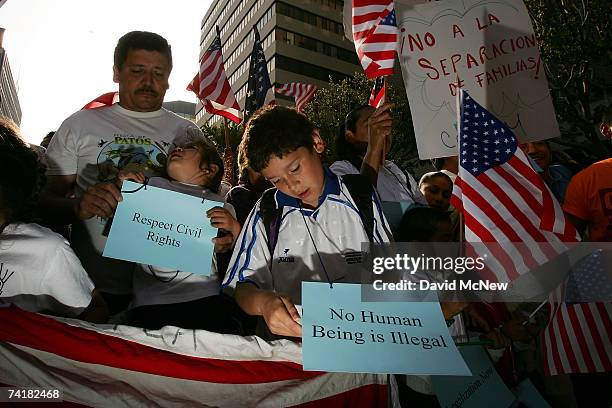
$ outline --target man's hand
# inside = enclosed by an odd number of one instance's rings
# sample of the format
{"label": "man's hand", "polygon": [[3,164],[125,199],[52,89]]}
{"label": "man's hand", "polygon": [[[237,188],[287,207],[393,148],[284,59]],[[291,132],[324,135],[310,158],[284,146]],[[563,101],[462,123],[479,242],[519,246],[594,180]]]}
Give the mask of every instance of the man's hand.
{"label": "man's hand", "polygon": [[146,180],[146,178],[143,172],[127,171],[121,170],[117,176],[117,180],[116,184],[120,189],[124,180],[128,180],[144,184]]}
{"label": "man's hand", "polygon": [[268,327],[272,333],[283,336],[298,337],[302,336],[301,320],[298,312],[295,306],[288,296],[269,293],[268,297],[261,306],[261,313]]}
{"label": "man's hand", "polygon": [[76,214],[79,219],[84,220],[97,216],[104,218],[108,218],[112,217],[117,206],[118,202],[122,202],[122,197],[116,185],[112,183],[101,183],[88,188],[84,195],[79,199],[75,201],[76,207]]}

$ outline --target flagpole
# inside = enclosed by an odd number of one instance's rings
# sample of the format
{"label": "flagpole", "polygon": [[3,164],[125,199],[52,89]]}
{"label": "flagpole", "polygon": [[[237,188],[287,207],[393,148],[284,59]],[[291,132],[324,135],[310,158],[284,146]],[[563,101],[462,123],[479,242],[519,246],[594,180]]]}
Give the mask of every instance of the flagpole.
{"label": "flagpole", "polygon": [[224,169],[223,180],[228,183],[233,187],[235,183],[234,166],[235,161],[233,151],[231,145],[229,132],[228,121],[224,116],[224,140],[225,146],[223,156]]}
{"label": "flagpole", "polygon": [[[457,133],[457,154],[459,157],[459,134],[461,123],[461,114],[460,103],[461,95],[459,94],[463,91],[459,87],[460,80],[457,74],[456,82],[457,86],[456,91],[456,105],[457,123],[456,127]],[[462,210],[459,214],[458,226],[459,230],[459,241],[460,247],[463,251],[463,247],[464,239],[464,216]]]}

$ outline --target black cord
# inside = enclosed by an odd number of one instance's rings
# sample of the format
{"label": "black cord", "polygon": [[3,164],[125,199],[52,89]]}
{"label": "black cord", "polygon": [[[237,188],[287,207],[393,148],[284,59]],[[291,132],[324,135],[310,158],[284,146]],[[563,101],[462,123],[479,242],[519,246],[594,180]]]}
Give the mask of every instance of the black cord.
{"label": "black cord", "polygon": [[168,283],[172,281],[178,276],[179,270],[176,270],[174,276],[168,279],[163,279],[157,275],[154,269],[151,265],[146,265],[147,268],[151,274],[153,276],[159,281],[163,283]]}
{"label": "black cord", "polygon": [[413,191],[412,193],[412,189],[408,189],[407,186],[410,182],[410,180],[408,176],[406,176],[406,185],[404,185],[397,175],[389,168],[385,165],[383,163],[383,166],[387,171],[393,175],[393,176],[407,193],[414,203],[416,201]]}
{"label": "black cord", "polygon": [[298,201],[298,203],[301,215],[307,230],[316,252],[324,272],[327,280],[330,285],[330,288],[333,287],[333,282],[330,278],[326,269],[323,261],[320,254],[310,230],[305,217],[303,213],[303,209],[300,201]]}
{"label": "black cord", "polygon": [[146,187],[150,179],[149,177],[145,177],[145,180],[143,184],[137,188],[133,190],[121,190],[121,193],[134,193],[139,191],[143,188],[145,188],[146,191]]}

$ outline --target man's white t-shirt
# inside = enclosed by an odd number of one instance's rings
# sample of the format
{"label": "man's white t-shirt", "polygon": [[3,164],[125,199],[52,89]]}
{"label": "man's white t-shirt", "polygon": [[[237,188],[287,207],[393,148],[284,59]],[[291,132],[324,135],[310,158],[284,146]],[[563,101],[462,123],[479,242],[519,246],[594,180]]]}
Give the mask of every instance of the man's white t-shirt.
{"label": "man's white t-shirt", "polygon": [[0,304],[13,304],[25,310],[33,312],[44,312],[63,316],[76,317],[91,303],[94,285],[66,240],[61,236],[44,227],[34,224],[15,223],[7,226],[0,235]]}
{"label": "man's white t-shirt", "polygon": [[[220,291],[220,284],[216,266],[216,257],[213,256],[210,276],[206,276],[148,265],[139,265],[133,275],[133,298],[130,308],[148,305],[170,304],[187,302],[210,296],[218,295]],[[154,177],[149,180],[148,185],[198,197],[217,202],[235,216],[234,207],[224,202],[222,197],[202,187],[171,181],[161,177]],[[203,210],[201,216],[208,221]]]}
{"label": "man's white t-shirt", "polygon": [[[236,242],[223,286],[235,287],[239,282],[250,282],[261,288],[289,295],[294,304],[301,305],[301,281],[325,281],[329,278],[332,282],[349,283],[361,282],[365,266],[362,243],[370,242],[356,206],[344,181],[327,169],[325,173],[325,188],[318,207],[313,210],[299,208],[298,200],[276,191],[276,204],[284,206],[274,252],[270,254],[267,236],[260,212],[261,199],[256,205],[249,215]],[[372,197],[374,232],[373,239],[376,244],[389,242],[389,228],[382,212],[381,206],[374,193]]]}
{"label": "man's white t-shirt", "polygon": [[[383,201],[416,203],[420,204],[427,205],[427,202],[419,189],[416,181],[413,176],[408,173],[408,181],[405,174],[395,163],[387,160],[379,170],[376,189],[381,200]],[[359,174],[360,172],[352,163],[346,160],[334,162],[330,167],[333,172],[341,176],[347,174]]]}
{"label": "man's white t-shirt", "polygon": [[[189,132],[201,132],[195,124],[164,109],[151,112],[136,112],[125,109],[118,104],[111,106],[78,111],[64,121],[54,136],[47,151],[48,175],[52,176],[76,174],[76,195],[80,198],[89,187],[102,182],[114,182],[119,171],[138,171],[150,176],[161,174],[165,167],[168,149],[175,138]],[[135,264],[101,257],[106,240],[102,233],[108,220],[97,217],[73,224],[72,246],[100,291],[116,294],[131,294],[132,273]]]}

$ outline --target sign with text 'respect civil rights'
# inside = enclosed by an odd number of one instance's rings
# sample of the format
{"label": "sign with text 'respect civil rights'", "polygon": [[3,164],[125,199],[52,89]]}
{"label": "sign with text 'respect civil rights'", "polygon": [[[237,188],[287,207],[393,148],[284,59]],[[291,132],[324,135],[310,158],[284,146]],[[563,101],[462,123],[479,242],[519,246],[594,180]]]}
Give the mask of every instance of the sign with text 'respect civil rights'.
{"label": "sign with text 'respect civil rights'", "polygon": [[470,371],[458,351],[450,335],[438,303],[430,302],[361,302],[361,285],[335,283],[331,289],[329,284],[317,282],[302,282],[302,322],[303,364],[304,370],[317,370],[334,372],[469,375]]}
{"label": "sign with text 'respect civil rights'", "polygon": [[556,137],[560,134],[551,99],[541,57],[530,18],[522,0],[443,0],[424,4],[408,5],[396,2],[397,21],[400,30],[399,57],[411,110],[420,159],[458,155],[456,94],[459,88],[466,90],[488,110],[508,125],[522,142]]}
{"label": "sign with text 'respect civil rights'", "polygon": [[151,186],[145,186],[129,181],[123,181],[123,200],[117,207],[110,232],[104,249],[103,256],[208,276],[210,271],[213,249],[211,239],[216,236],[218,230],[210,225],[210,220],[205,216],[206,211],[221,203]]}

